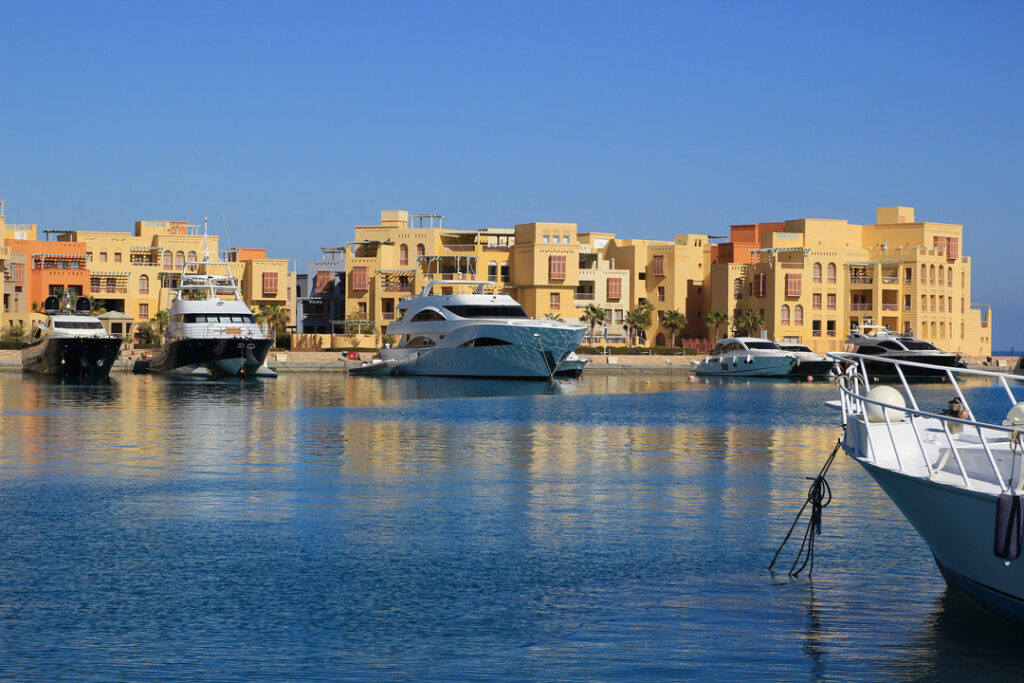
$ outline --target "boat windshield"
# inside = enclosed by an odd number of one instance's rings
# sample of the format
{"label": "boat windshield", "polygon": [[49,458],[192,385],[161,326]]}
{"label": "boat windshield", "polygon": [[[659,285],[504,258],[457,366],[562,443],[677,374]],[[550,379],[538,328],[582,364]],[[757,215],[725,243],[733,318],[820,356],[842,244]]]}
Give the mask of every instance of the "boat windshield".
{"label": "boat windshield", "polygon": [[749,341],[751,342],[744,342],[748,349],[779,349],[778,345],[773,342],[767,341]]}
{"label": "boat windshield", "polygon": [[57,329],[103,329],[103,325],[97,320],[87,320],[85,321],[54,321],[53,327]]}
{"label": "boat windshield", "polygon": [[450,312],[462,318],[528,318],[527,314],[521,306],[515,305],[452,305],[443,307]]}
{"label": "boat windshield", "polygon": [[909,350],[938,350],[937,348],[929,343],[921,341],[905,339],[901,339],[902,344]]}

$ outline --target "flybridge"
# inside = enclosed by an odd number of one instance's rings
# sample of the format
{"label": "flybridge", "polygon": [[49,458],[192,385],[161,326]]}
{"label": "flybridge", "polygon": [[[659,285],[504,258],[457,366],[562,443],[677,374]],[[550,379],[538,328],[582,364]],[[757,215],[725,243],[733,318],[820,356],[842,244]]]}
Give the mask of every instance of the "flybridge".
{"label": "flybridge", "polygon": [[420,298],[430,296],[434,285],[439,284],[442,286],[472,286],[476,287],[474,294],[486,295],[485,287],[490,286],[497,286],[495,282],[485,281],[459,280],[442,280],[432,279],[427,281],[423,289],[419,295]]}

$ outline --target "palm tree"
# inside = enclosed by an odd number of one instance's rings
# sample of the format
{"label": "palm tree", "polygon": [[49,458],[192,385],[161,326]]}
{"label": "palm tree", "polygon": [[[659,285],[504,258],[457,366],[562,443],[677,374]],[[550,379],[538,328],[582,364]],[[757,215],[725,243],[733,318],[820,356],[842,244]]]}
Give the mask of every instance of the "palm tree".
{"label": "palm tree", "polygon": [[682,330],[688,323],[687,317],[676,309],[672,309],[665,312],[660,324],[670,331],[670,347],[675,346],[675,337],[677,332]]}
{"label": "palm tree", "polygon": [[641,332],[649,328],[651,324],[654,307],[649,302],[643,301],[627,313],[625,320],[625,324],[629,332],[629,344],[631,345],[634,338]]}
{"label": "palm tree", "polygon": [[272,334],[272,338],[276,346],[276,337],[283,332],[287,322],[287,316],[284,308],[278,305],[271,304],[261,307],[256,317],[258,323],[267,325],[268,329]]}
{"label": "palm tree", "polygon": [[169,312],[166,308],[158,311],[150,321],[157,330],[159,335],[163,335],[169,322]]}
{"label": "palm tree", "polygon": [[706,318],[706,323],[712,330],[713,341],[717,341],[721,327],[728,325],[729,319],[726,313],[719,311],[710,311]]}
{"label": "palm tree", "polygon": [[99,299],[91,295],[88,298],[90,305],[90,314],[96,316],[100,315],[107,312],[103,300]]}
{"label": "palm tree", "polygon": [[763,319],[759,313],[752,309],[745,311],[737,311],[733,320],[733,324],[737,331],[742,330],[746,336],[757,336],[765,325]]}
{"label": "palm tree", "polygon": [[588,304],[585,308],[581,316],[582,321],[589,324],[590,330],[590,343],[593,344],[594,340],[594,334],[595,328],[598,323],[604,323],[606,318],[604,310],[595,304]]}

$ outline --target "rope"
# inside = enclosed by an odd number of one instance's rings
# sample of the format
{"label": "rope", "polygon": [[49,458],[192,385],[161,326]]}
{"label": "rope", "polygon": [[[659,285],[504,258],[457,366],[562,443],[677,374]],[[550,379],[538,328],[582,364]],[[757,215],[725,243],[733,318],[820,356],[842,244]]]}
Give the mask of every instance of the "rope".
{"label": "rope", "polygon": [[776,552],[768,569],[772,570],[781,552],[791,537],[796,526],[807,507],[811,505],[811,513],[802,542],[792,566],[787,573],[791,578],[797,576],[809,565],[808,577],[813,573],[813,556],[815,537],[821,534],[822,509],[830,504],[832,499],[831,489],[825,477],[841,446],[841,439],[837,443],[816,477],[812,478],[808,477],[812,482],[803,505],[797,514],[788,532]]}

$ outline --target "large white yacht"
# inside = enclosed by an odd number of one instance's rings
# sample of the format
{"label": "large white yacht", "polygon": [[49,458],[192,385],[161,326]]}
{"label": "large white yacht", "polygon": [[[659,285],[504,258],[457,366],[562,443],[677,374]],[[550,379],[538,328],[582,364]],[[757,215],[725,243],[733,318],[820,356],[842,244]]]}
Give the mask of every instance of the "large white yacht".
{"label": "large white yacht", "polygon": [[[381,359],[398,361],[397,374],[476,377],[552,379],[559,366],[580,343],[586,327],[552,320],[536,320],[529,318],[520,304],[507,294],[487,293],[486,289],[495,283],[483,281],[435,280],[428,281],[420,295],[397,304],[399,320],[388,326],[388,334],[401,335],[395,347],[381,349]],[[455,294],[456,288],[472,287],[472,293]],[[436,292],[443,287],[454,293]]]}
{"label": "large white yacht", "polygon": [[794,353],[783,351],[774,341],[751,337],[725,338],[718,342],[710,354],[699,362],[694,369],[695,374],[705,376],[779,377],[784,377],[790,374],[798,359]]}
{"label": "large white yacht", "polygon": [[120,336],[108,334],[100,321],[90,314],[90,304],[87,298],[79,297],[73,310],[69,293],[65,293],[63,305],[57,296],[48,296],[44,303],[44,310],[48,316],[46,321],[38,324],[34,337],[22,352],[22,367],[23,371],[75,379],[82,378],[106,378],[117,357],[122,341]]}
{"label": "large white yacht", "polygon": [[[1024,562],[1019,561],[1024,529],[1024,476],[1019,434],[1024,430],[1024,403],[1018,402],[1010,386],[1018,384],[1014,375],[946,366],[942,367],[860,354],[831,353],[848,366],[840,381],[840,400],[831,404],[842,410],[843,433],[841,444],[846,453],[865,469],[893,501],[927,545],[947,583],[959,587],[989,609],[1019,622],[1024,622]],[[929,369],[945,377],[952,400],[936,407],[933,389],[916,393],[907,379]],[[898,378],[895,386],[873,383],[875,374]],[[877,372],[878,364],[890,364],[888,373]],[[972,394],[978,398],[973,408],[968,399]],[[985,389],[970,388],[971,380]]]}
{"label": "large white yacht", "polygon": [[204,231],[204,253],[202,261],[189,261],[184,264],[177,286],[172,288],[168,322],[163,345],[147,365],[150,372],[175,372],[183,374],[227,376],[244,375],[277,376],[264,362],[273,340],[256,322],[252,311],[244,301],[228,263],[213,257],[206,248]]}

